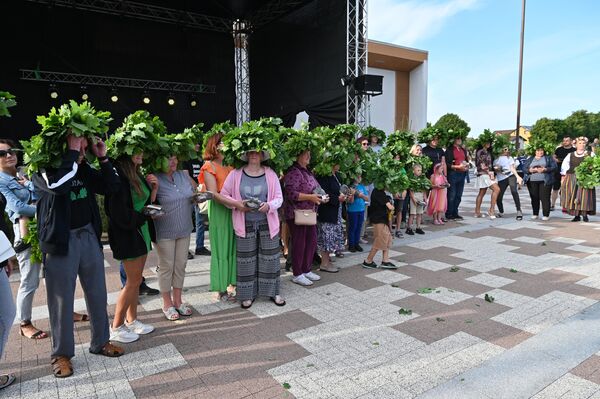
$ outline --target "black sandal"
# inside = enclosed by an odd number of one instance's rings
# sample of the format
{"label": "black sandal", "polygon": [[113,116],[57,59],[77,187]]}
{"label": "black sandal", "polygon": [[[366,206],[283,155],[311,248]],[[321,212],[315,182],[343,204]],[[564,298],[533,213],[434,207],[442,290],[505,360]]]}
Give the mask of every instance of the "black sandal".
{"label": "black sandal", "polygon": [[273,303],[277,306],[280,306],[281,307],[286,305],[286,301],[284,299],[283,302],[277,302],[275,298],[276,297],[272,297],[270,298]]}
{"label": "black sandal", "polygon": [[242,301],[241,306],[242,309],[248,309],[253,305],[254,301],[253,299],[248,306],[243,303],[247,301]]}
{"label": "black sandal", "polygon": [[[49,337],[49,334],[44,331],[38,329],[34,326],[33,326],[31,322],[28,322],[24,324],[20,324],[20,335],[27,338],[35,340],[44,339]],[[24,333],[23,328],[23,327],[27,327],[30,326],[35,329],[38,330],[30,336],[28,336]]]}

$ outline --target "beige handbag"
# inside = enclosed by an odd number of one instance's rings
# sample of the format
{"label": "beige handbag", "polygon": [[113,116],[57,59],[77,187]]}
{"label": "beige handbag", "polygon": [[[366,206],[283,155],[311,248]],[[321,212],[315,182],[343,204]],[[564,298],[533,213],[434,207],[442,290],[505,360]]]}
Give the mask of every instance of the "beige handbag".
{"label": "beige handbag", "polygon": [[297,225],[302,225],[311,226],[317,224],[317,212],[313,210],[307,209],[295,209],[294,212],[294,223]]}

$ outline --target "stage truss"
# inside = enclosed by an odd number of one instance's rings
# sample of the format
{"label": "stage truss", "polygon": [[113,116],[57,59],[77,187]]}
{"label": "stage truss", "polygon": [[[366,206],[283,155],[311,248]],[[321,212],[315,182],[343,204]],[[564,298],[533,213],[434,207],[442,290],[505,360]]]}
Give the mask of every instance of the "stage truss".
{"label": "stage truss", "polygon": [[[352,81],[359,75],[367,74],[368,49],[367,48],[367,0],[347,0],[347,41],[346,45],[347,55],[347,61],[346,76],[350,77]],[[355,123],[362,127],[367,127],[369,116],[369,96],[356,94],[353,83],[346,86],[346,123]]]}

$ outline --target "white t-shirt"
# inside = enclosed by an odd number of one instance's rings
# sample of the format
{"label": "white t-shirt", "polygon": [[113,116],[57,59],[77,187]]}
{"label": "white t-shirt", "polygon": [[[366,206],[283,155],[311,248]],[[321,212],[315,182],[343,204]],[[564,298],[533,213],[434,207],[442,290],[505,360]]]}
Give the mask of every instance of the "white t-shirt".
{"label": "white t-shirt", "polygon": [[503,155],[494,160],[494,167],[498,166],[502,169],[498,172],[496,172],[497,180],[501,181],[509,177],[513,174],[511,168],[513,165],[517,168],[517,161],[512,157]]}

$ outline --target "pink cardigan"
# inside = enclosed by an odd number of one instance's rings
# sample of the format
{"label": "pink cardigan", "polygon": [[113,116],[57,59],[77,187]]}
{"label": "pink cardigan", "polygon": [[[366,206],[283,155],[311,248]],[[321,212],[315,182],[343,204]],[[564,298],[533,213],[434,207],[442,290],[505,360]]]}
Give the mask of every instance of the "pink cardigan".
{"label": "pink cardigan", "polygon": [[[277,210],[282,204],[283,200],[281,188],[279,180],[275,172],[268,167],[264,167],[266,180],[268,188],[267,198],[267,202],[269,206],[269,210],[267,213],[267,220],[271,238],[273,238],[280,232],[280,224]],[[230,199],[238,201],[242,200],[240,189],[241,178],[243,173],[243,169],[235,169],[227,176],[220,194]],[[240,237],[246,237],[245,222],[245,217],[244,212],[234,208],[232,212],[232,218],[235,234]]]}

